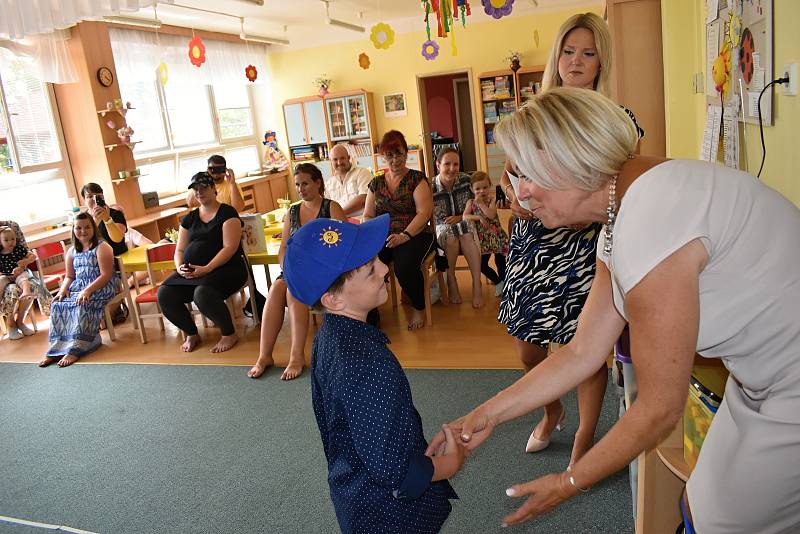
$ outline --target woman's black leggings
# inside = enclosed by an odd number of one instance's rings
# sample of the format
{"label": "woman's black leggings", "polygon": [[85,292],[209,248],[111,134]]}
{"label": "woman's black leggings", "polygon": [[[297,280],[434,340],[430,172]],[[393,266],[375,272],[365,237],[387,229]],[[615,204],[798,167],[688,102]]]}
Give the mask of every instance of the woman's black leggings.
{"label": "woman's black leggings", "polygon": [[423,276],[421,270],[422,262],[432,249],[434,242],[433,234],[429,232],[421,232],[407,242],[394,248],[383,248],[378,255],[379,259],[386,265],[394,264],[394,272],[402,289],[409,297],[414,308],[418,310],[425,310],[424,287]]}
{"label": "woman's black leggings", "polygon": [[498,253],[494,254],[497,273],[488,265],[492,254],[483,254],[481,257],[481,273],[485,275],[495,286],[505,279],[506,273],[506,260],[505,255]]}
{"label": "woman's black leggings", "polygon": [[165,317],[173,324],[179,328],[187,335],[195,335],[199,332],[190,312],[186,307],[187,303],[194,302],[201,313],[213,321],[220,329],[223,336],[234,335],[235,329],[229,311],[224,301],[225,297],[216,289],[207,285],[194,286],[186,285],[162,285],[158,291],[158,302]]}

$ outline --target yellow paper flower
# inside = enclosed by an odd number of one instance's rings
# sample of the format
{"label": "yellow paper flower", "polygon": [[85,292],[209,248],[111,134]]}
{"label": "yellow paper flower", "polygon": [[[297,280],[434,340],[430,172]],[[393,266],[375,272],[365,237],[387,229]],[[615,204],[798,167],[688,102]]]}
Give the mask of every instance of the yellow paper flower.
{"label": "yellow paper flower", "polygon": [[370,38],[376,48],[381,49],[388,49],[393,43],[395,34],[393,29],[387,23],[379,23],[371,28],[371,36]]}
{"label": "yellow paper flower", "polygon": [[367,70],[370,66],[370,60],[369,56],[365,53],[361,53],[358,58],[359,66],[363,69]]}

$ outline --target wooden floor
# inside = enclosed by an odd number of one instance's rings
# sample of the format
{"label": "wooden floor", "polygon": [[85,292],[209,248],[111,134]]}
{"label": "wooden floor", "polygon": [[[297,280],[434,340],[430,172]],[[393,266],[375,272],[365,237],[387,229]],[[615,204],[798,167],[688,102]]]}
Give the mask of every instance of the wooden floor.
{"label": "wooden floor", "polygon": [[[470,304],[471,292],[468,273],[459,271],[458,275],[463,303],[458,305],[436,303],[433,308],[433,326],[414,332],[406,330],[408,306],[402,305],[394,311],[388,302],[381,309],[381,327],[391,340],[390,348],[404,367],[461,369],[470,368],[501,369],[520,368],[513,340],[497,321],[499,299],[494,296],[494,286],[484,284],[484,307],[475,311]],[[116,327],[117,341],[110,343],[106,331],[101,331],[105,345],[94,353],[80,360],[81,364],[142,364],[219,365],[252,366],[258,354],[259,330],[250,318],[238,317],[237,327],[244,338],[231,350],[220,355],[208,352],[219,337],[219,331],[213,327],[206,329],[200,326],[203,344],[189,355],[180,351],[181,338],[178,331],[166,322],[167,332],[160,333],[157,320],[146,321],[149,343],[142,344],[131,318]],[[47,348],[47,331],[49,322],[46,318],[40,323],[37,335],[14,341],[0,340],[0,362],[32,363],[40,360]],[[273,355],[277,365],[285,365],[288,360],[289,340],[288,319],[281,332]],[[311,327],[306,347],[306,359],[308,364],[315,327]]]}

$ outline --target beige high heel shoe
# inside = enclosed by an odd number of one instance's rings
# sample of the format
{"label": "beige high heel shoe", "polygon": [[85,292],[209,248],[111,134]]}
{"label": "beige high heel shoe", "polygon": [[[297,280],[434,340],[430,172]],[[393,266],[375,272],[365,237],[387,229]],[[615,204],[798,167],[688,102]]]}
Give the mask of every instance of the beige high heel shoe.
{"label": "beige high heel shoe", "polygon": [[[551,436],[544,440],[536,438],[535,435],[536,426],[531,433],[526,444],[525,451],[527,453],[532,453],[540,451],[548,447],[550,443],[550,437],[553,437],[551,432]],[[566,408],[562,408],[562,412],[554,429],[553,432],[562,431],[564,427],[563,426],[566,414]]]}

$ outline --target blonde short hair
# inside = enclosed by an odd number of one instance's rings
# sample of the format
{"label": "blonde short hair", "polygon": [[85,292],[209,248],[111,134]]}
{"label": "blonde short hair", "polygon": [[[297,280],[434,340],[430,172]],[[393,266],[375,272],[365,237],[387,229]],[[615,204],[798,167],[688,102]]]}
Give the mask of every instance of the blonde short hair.
{"label": "blonde short hair", "polygon": [[618,174],[628,156],[634,153],[638,140],[635,126],[623,109],[606,97],[593,90],[563,87],[544,92],[531,99],[519,110],[502,120],[495,128],[495,139],[523,175],[545,189],[555,190],[573,188],[589,191],[597,191],[605,185],[611,176]]}
{"label": "blonde short hair", "polygon": [[610,96],[610,81],[612,69],[612,42],[609,28],[606,22],[599,16],[590,12],[572,16],[563,23],[555,39],[544,73],[542,83],[544,91],[563,86],[563,81],[558,71],[558,63],[567,35],[576,28],[583,28],[593,32],[595,45],[600,63],[600,69],[593,85],[594,89],[606,96]]}

